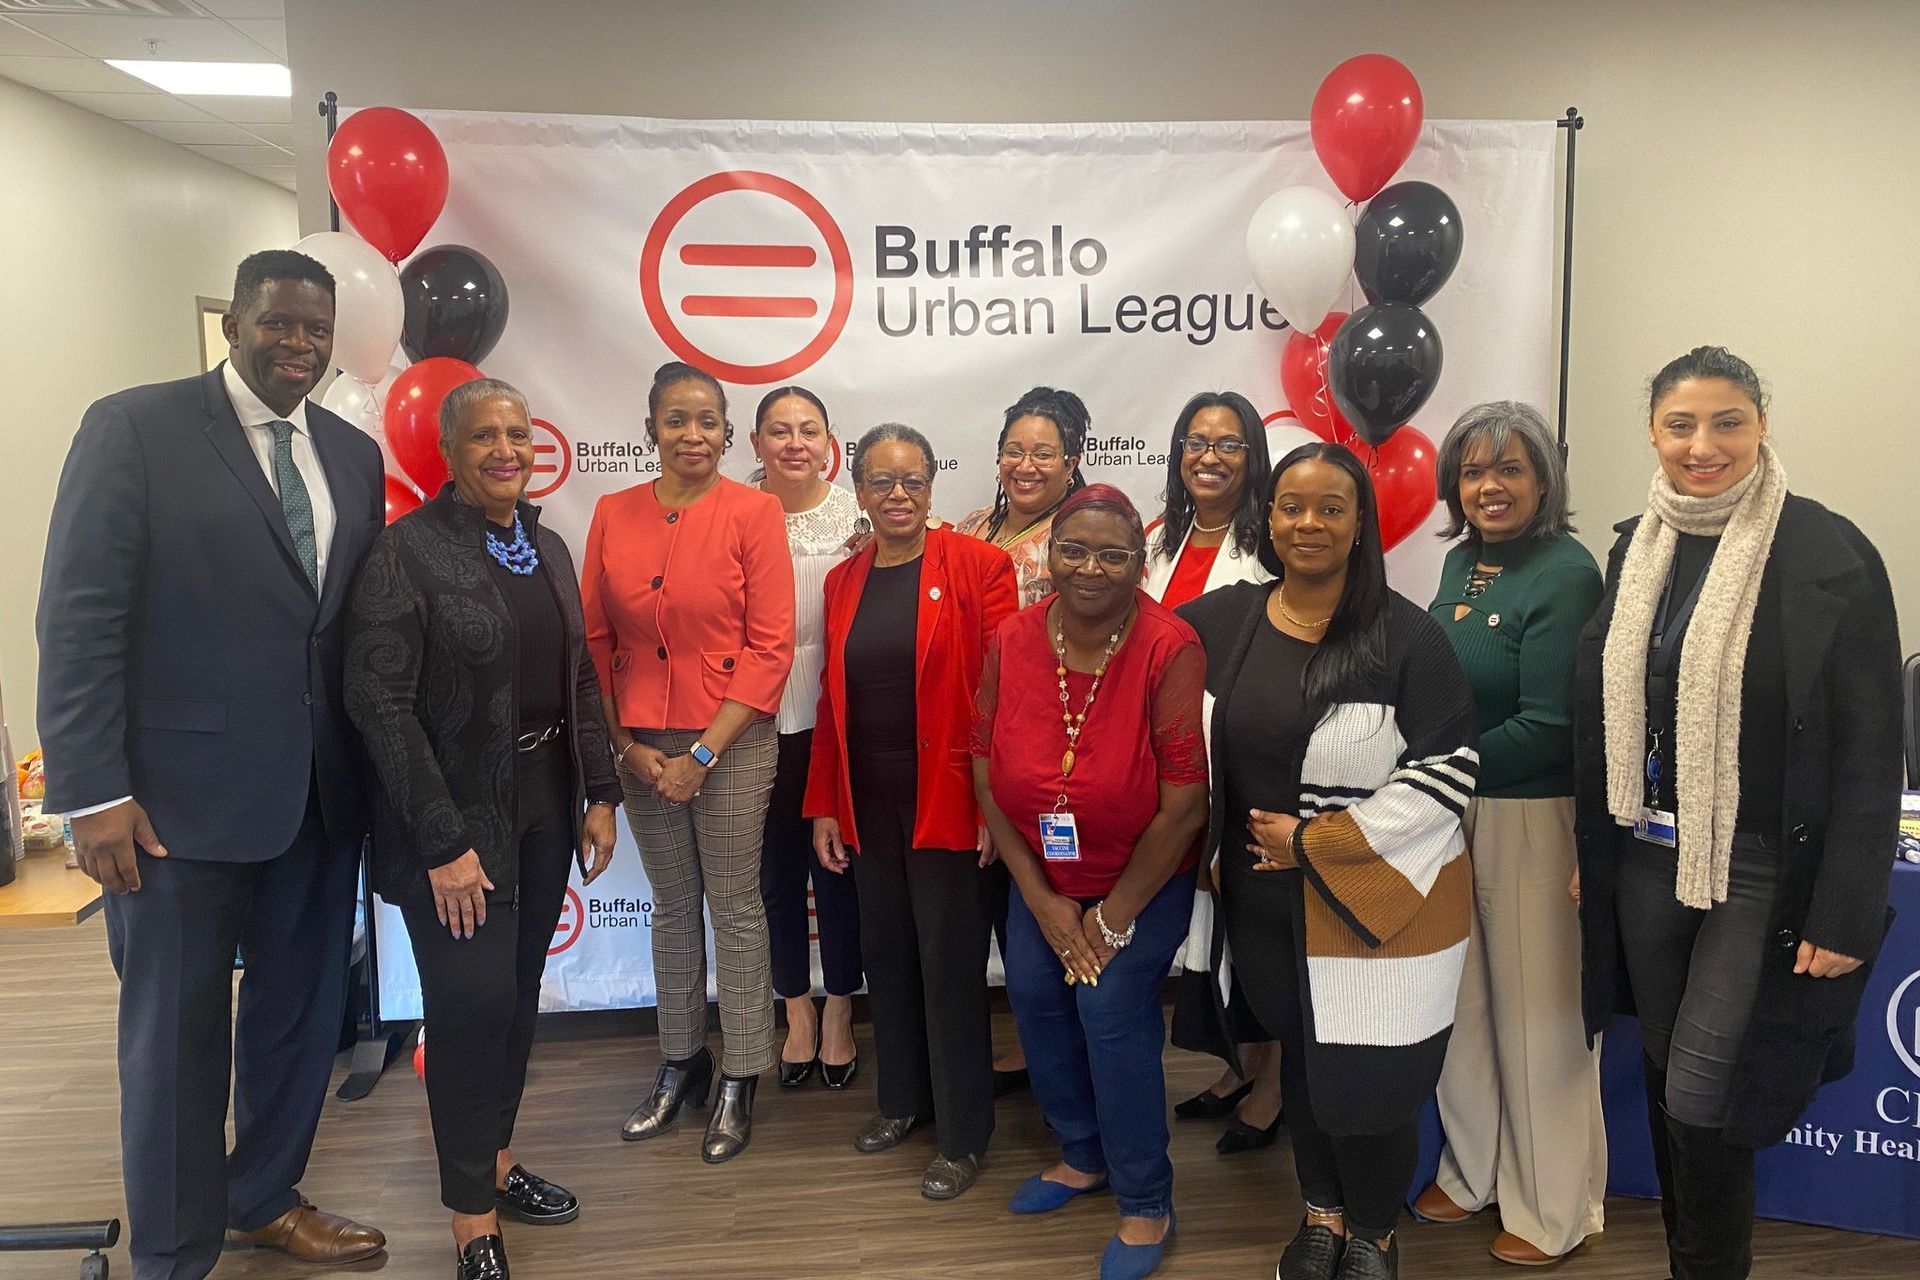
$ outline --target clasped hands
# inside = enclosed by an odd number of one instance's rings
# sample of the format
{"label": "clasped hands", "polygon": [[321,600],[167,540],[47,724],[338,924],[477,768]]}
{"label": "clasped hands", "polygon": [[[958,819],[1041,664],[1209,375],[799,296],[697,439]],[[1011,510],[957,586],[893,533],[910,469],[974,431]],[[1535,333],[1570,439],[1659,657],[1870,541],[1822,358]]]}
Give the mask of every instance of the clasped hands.
{"label": "clasped hands", "polygon": [[[1040,902],[1028,904],[1044,937],[1062,964],[1067,982],[1097,986],[1100,974],[1116,955],[1116,949],[1107,943],[1092,907],[1083,909],[1075,899],[1059,894],[1050,894]],[[1125,927],[1110,919],[1107,927],[1123,934]]]}
{"label": "clasped hands", "polygon": [[687,804],[699,792],[709,771],[689,754],[668,757],[664,751],[636,740],[620,753],[619,759],[643,781],[649,784],[664,803],[671,805]]}

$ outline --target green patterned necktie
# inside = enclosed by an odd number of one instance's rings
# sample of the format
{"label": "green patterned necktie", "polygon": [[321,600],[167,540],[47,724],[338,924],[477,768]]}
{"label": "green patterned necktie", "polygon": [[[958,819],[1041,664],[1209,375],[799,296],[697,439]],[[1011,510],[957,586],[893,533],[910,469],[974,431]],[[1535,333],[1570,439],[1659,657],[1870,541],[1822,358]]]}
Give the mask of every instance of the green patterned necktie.
{"label": "green patterned necktie", "polygon": [[275,421],[270,424],[274,434],[273,464],[277,487],[286,522],[297,556],[311,584],[318,590],[317,549],[314,514],[308,489],[293,459],[291,444],[294,427],[289,421]]}

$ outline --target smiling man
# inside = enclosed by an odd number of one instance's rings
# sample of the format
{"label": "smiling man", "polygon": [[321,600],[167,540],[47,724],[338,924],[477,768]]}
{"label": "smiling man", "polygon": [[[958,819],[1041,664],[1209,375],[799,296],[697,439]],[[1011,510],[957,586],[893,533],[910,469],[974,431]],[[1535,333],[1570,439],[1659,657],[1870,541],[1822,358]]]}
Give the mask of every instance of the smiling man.
{"label": "smiling man", "polygon": [[[39,609],[40,731],[47,763],[47,810],[69,815],[81,866],[105,887],[109,951],[122,983],[119,1024],[123,1172],[136,1280],[196,1280],[211,1271],[224,1244],[276,1248],[308,1262],[346,1262],[379,1252],[384,1236],[311,1206],[298,1194],[340,1032],[360,846],[368,823],[355,737],[341,704],[341,603],[383,520],[382,459],[374,441],[308,399],[331,358],[335,282],[322,264],[293,251],[263,251],[240,263],[225,328],[230,358],[209,374],[122,391],[90,406],[74,439],[54,503]],[[231,1061],[236,1142],[229,1154],[224,1137]],[[236,1022],[230,990],[235,952],[245,960]]]}

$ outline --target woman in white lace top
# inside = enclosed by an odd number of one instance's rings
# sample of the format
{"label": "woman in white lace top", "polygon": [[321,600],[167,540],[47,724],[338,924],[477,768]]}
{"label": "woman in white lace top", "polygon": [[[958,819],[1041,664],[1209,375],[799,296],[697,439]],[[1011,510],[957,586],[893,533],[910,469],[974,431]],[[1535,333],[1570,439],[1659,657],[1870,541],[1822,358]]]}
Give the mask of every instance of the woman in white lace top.
{"label": "woman in white lace top", "polygon": [[786,1002],[787,1038],[781,1054],[780,1082],[783,1087],[800,1087],[812,1076],[817,1064],[824,1084],[837,1090],[851,1083],[858,1065],[851,1031],[851,996],[863,985],[858,905],[852,876],[811,875],[826,1000],[824,1014],[815,1013],[809,950],[808,884],[814,865],[810,823],[801,815],[823,662],[823,585],[827,572],[849,554],[861,509],[852,493],[825,478],[830,459],[838,459],[827,411],[818,396],[799,386],[776,387],[759,402],[751,442],[763,468],[759,483],[784,509],[796,589],[794,661],[777,717],[780,756],[766,820],[760,880],[769,929],[773,989]]}

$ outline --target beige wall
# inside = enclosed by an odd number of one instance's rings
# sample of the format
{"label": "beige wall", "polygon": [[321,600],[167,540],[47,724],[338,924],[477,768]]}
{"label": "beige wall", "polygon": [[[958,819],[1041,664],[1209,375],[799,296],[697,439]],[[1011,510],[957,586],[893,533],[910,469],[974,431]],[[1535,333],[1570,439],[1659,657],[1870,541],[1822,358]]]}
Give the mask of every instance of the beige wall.
{"label": "beige wall", "polygon": [[[334,88],[346,103],[665,116],[964,121],[1304,118],[1319,78],[1340,59],[1368,49],[1393,53],[1415,70],[1435,118],[1552,118],[1576,104],[1589,120],[1579,144],[1570,427],[1575,496],[1588,542],[1604,548],[1611,523],[1641,508],[1650,462],[1641,390],[1659,364],[1699,342],[1723,342],[1753,361],[1778,391],[1773,425],[1794,486],[1857,519],[1890,561],[1909,648],[1920,647],[1920,544],[1912,514],[1920,478],[1913,417],[1920,400],[1920,246],[1910,220],[1920,208],[1920,5],[1910,0],[1709,0],[1559,4],[1536,0],[1297,3],[1245,0],[708,0],[704,1],[286,0],[297,102]],[[323,226],[322,132],[317,120],[302,137],[302,226]]]}
{"label": "beige wall", "polygon": [[4,496],[0,501],[0,676],[16,749],[38,742],[33,723],[36,662],[33,616],[50,507],[68,442],[89,402],[123,387],[193,375],[201,363],[195,296],[227,298],[237,260],[255,249],[287,245],[298,237],[294,197],[282,189],[9,80],[0,79],[0,352],[0,442],[5,460]]}

